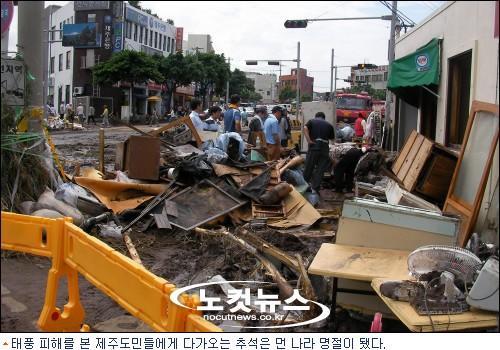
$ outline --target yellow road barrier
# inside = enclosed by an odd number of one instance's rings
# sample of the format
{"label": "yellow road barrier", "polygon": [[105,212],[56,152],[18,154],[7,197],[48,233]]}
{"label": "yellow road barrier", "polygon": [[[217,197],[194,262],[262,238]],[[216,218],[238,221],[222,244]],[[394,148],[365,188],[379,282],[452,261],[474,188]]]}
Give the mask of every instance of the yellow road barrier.
{"label": "yellow road barrier", "polygon": [[[144,321],[156,331],[165,332],[222,332],[220,328],[203,319],[201,312],[176,305],[170,300],[170,296],[177,288],[168,281],[153,274],[137,263],[113,249],[98,239],[89,235],[73,224],[71,218],[57,219],[49,219],[5,212],[1,212],[1,249],[19,251],[52,258],[52,267],[49,271],[44,305],[37,325],[45,332],[63,332],[89,331],[90,327],[84,324],[85,313],[81,304],[78,285],[78,273],[82,274],[88,281],[108,295],[127,311]],[[68,293],[68,301],[61,310],[56,304],[56,298],[61,277],[67,277]],[[192,308],[201,305],[198,295],[189,296],[185,293],[179,297],[182,304]]]}

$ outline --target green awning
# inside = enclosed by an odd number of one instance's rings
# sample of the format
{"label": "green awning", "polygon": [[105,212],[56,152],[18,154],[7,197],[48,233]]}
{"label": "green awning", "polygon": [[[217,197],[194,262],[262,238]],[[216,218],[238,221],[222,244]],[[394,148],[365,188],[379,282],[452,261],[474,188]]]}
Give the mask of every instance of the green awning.
{"label": "green awning", "polygon": [[420,87],[425,86],[439,85],[440,67],[440,44],[443,39],[435,38],[428,43],[410,54],[393,61],[390,66],[387,88],[404,101],[418,108],[419,100],[419,91]]}

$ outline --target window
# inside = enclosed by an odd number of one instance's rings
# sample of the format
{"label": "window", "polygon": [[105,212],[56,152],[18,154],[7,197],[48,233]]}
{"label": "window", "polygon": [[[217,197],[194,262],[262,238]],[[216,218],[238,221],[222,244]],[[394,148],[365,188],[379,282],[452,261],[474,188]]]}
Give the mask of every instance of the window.
{"label": "window", "polygon": [[145,32],[144,39],[144,44],[147,45],[148,39],[148,30],[146,27],[144,31]]}
{"label": "window", "polygon": [[163,37],[161,33],[159,35],[159,44],[158,49],[162,50],[161,49],[162,45],[162,39]]}
{"label": "window", "polygon": [[134,24],[134,35],[133,40],[136,41],[137,41],[138,28],[137,24]]}
{"label": "window", "polygon": [[158,46],[157,47],[158,41],[158,32],[155,32],[155,38],[154,47],[157,48]]}
{"label": "window", "polygon": [[95,23],[96,21],[96,14],[88,14],[87,17],[87,22],[90,23]]}
{"label": "window", "polygon": [[125,35],[127,39],[131,39],[131,37],[132,23],[130,22],[126,22],[126,31]]}
{"label": "window", "polygon": [[55,72],[55,57],[51,57],[50,60],[50,72],[51,74]]}
{"label": "window", "polygon": [[67,51],[66,56],[66,69],[70,69],[71,59],[71,51]]}
{"label": "window", "polygon": [[62,40],[62,30],[63,24],[62,21],[59,25],[59,30],[60,28],[59,35],[59,40]]}
{"label": "window", "polygon": [[[168,39],[167,52],[170,52],[170,38],[166,38]],[[165,48],[164,49],[165,51]]]}
{"label": "window", "polygon": [[63,54],[59,54],[59,71],[62,71],[63,69]]}
{"label": "window", "polygon": [[143,28],[141,25],[140,29],[139,42],[140,43],[144,42],[143,41]]}
{"label": "window", "polygon": [[166,51],[166,45],[167,39],[170,44],[170,38],[165,35],[164,37],[163,46],[163,51]]}
{"label": "window", "polygon": [[388,72],[384,72],[384,81],[387,81],[388,77]]}
{"label": "window", "polygon": [[150,35],[149,46],[151,46],[152,48],[153,44],[153,30],[150,30]]}
{"label": "window", "polygon": [[54,37],[55,29],[56,31],[56,26],[54,26],[51,28],[50,37],[50,41],[54,41],[55,40]]}

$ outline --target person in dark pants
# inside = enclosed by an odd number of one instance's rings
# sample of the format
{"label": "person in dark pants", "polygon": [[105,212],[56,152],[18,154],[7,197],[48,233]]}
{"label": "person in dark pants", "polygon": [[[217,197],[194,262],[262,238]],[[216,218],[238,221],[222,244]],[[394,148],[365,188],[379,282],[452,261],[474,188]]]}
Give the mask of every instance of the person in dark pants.
{"label": "person in dark pants", "polygon": [[304,135],[308,143],[308,150],[306,155],[305,168],[303,174],[304,180],[308,183],[312,176],[311,188],[318,193],[324,176],[324,173],[330,164],[329,151],[329,140],[335,140],[335,133],[334,128],[330,123],[325,120],[325,115],[322,111],[315,114],[315,118],[308,121],[304,127]]}
{"label": "person in dark pants", "polygon": [[347,151],[340,159],[334,168],[334,173],[333,177],[335,184],[333,191],[336,192],[342,193],[344,189],[348,192],[352,192],[354,183],[354,173],[357,165],[362,155],[372,148],[369,146],[365,146],[360,149],[358,148],[353,148]]}

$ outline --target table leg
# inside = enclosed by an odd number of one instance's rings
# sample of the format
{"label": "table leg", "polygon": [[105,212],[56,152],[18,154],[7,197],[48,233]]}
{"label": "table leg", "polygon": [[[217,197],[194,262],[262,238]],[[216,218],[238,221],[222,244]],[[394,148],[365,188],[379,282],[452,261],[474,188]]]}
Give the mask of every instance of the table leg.
{"label": "table leg", "polygon": [[330,331],[335,331],[336,327],[335,320],[336,322],[336,304],[337,294],[338,282],[338,278],[334,277],[333,278],[332,295],[331,300],[330,321]]}

